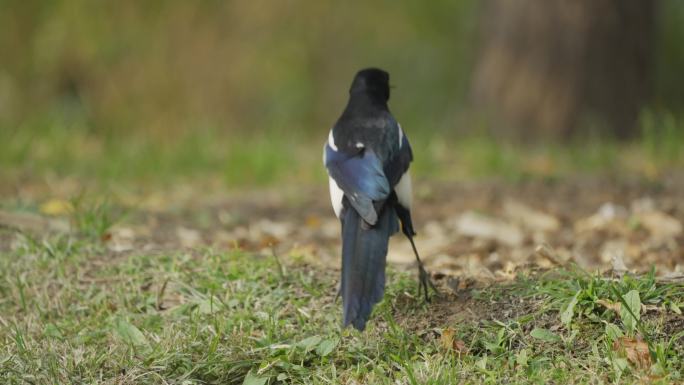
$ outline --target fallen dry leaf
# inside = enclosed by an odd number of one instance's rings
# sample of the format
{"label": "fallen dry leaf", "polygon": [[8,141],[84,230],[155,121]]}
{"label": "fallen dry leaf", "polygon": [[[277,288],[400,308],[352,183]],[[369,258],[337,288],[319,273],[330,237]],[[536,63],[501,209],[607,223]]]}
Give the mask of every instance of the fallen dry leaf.
{"label": "fallen dry leaf", "polygon": [[601,305],[610,310],[614,311],[618,314],[620,314],[621,308],[621,303],[617,302],[617,303],[607,300],[600,299],[595,302]]}
{"label": "fallen dry leaf", "polygon": [[104,235],[102,240],[106,242],[108,249],[114,252],[123,252],[133,250],[134,246],[135,236],[135,232],[131,228],[121,227],[114,227]]}
{"label": "fallen dry leaf", "polygon": [[642,304],[641,309],[642,312],[662,312],[666,311],[666,308],[664,307],[659,306],[655,305],[648,305]]}
{"label": "fallen dry leaf", "polygon": [[290,235],[294,227],[294,223],[284,222],[278,222],[267,219],[262,219],[255,224],[255,230],[272,235],[273,236],[281,239],[286,238]]}
{"label": "fallen dry leaf", "polygon": [[604,252],[610,259],[613,272],[614,272],[621,276],[625,273],[628,269],[624,261],[624,254],[625,256],[624,248],[614,248],[604,247]]}
{"label": "fallen dry leaf", "polygon": [[648,230],[652,237],[656,239],[664,239],[676,237],[682,233],[682,225],[680,221],[673,217],[659,211],[650,211],[646,212],[640,213],[636,216],[641,225]]}
{"label": "fallen dry leaf", "polygon": [[633,213],[640,213],[652,211],[656,209],[656,202],[650,197],[644,197],[634,200],[630,204],[630,211]]}
{"label": "fallen dry leaf", "polygon": [[440,344],[443,348],[448,349],[452,348],[454,340],[454,338],[455,330],[451,328],[445,328],[442,332],[441,336],[440,337]]}
{"label": "fallen dry leaf", "polygon": [[457,230],[461,235],[486,239],[493,239],[504,244],[511,246],[518,246],[522,244],[524,239],[524,234],[517,226],[508,223],[496,218],[489,217],[470,211],[468,211],[460,216],[457,220],[455,225]]}
{"label": "fallen dry leaf", "polygon": [[603,204],[597,211],[596,213],[588,217],[577,220],[574,225],[574,231],[577,233],[590,233],[602,230],[608,230],[614,233],[625,234],[629,231],[626,221],[628,213],[624,207],[609,202]]}
{"label": "fallen dry leaf", "polygon": [[561,225],[558,219],[548,214],[531,208],[519,202],[511,200],[507,200],[504,204],[503,208],[507,217],[513,221],[519,223],[525,227],[534,231],[553,232],[559,230]]}
{"label": "fallen dry leaf", "polygon": [[[595,302],[599,304],[608,309],[620,314],[621,310],[621,302],[614,302],[607,300],[600,299]],[[665,311],[665,309],[661,307],[654,305],[647,305],[641,304],[641,310],[642,312]]]}
{"label": "fallen dry leaf", "polygon": [[280,239],[270,234],[264,234],[259,241],[259,247],[261,248],[265,248],[277,246],[281,242]]}
{"label": "fallen dry leaf", "polygon": [[440,338],[440,346],[445,349],[449,350],[453,350],[454,353],[461,354],[467,354],[468,350],[465,344],[465,342],[459,339],[455,338],[455,330],[451,328],[447,328],[442,331]]}
{"label": "fallen dry leaf", "polygon": [[176,235],[180,243],[184,247],[194,247],[198,245],[202,240],[200,232],[196,230],[187,228],[182,226],[176,227]]}
{"label": "fallen dry leaf", "polygon": [[684,273],[675,271],[674,272],[670,272],[659,278],[659,282],[676,283],[684,283]]}
{"label": "fallen dry leaf", "polygon": [[554,264],[558,266],[564,266],[565,262],[559,257],[553,248],[546,244],[539,244],[535,249],[535,254],[540,256],[550,261]]}
{"label": "fallen dry leaf", "polygon": [[615,340],[613,344],[613,351],[625,356],[629,362],[631,362],[636,367],[640,369],[648,369],[651,365],[651,356],[647,345],[639,335],[637,338],[621,337]]}
{"label": "fallen dry leaf", "polygon": [[306,226],[313,229],[317,229],[321,227],[322,222],[320,217],[315,215],[310,215],[306,217],[305,222]]}
{"label": "fallen dry leaf", "polygon": [[58,199],[54,198],[47,201],[42,204],[39,209],[42,214],[54,216],[65,215],[70,214],[73,210],[73,205],[68,201],[62,199]]}
{"label": "fallen dry leaf", "polygon": [[71,229],[69,223],[65,220],[44,217],[36,214],[28,213],[20,213],[0,211],[0,226],[5,226],[26,231],[50,231],[67,232]]}
{"label": "fallen dry leaf", "polygon": [[315,264],[320,263],[318,255],[318,247],[314,244],[295,244],[292,248],[287,251],[286,254],[292,256],[308,263]]}

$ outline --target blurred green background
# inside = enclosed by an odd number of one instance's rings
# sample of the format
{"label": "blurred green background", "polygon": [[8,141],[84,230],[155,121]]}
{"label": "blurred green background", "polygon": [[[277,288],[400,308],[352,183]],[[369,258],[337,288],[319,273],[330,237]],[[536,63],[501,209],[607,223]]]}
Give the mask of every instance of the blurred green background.
{"label": "blurred green background", "polygon": [[0,175],[9,185],[47,178],[75,177],[113,183],[216,177],[229,187],[271,183],[275,181],[316,182],[326,177],[320,164],[321,144],[346,103],[348,86],[356,70],[373,65],[389,70],[394,87],[389,105],[415,144],[417,174],[424,177],[456,179],[498,175],[515,178],[528,175],[548,176],[597,170],[637,172],[655,178],[664,170],[681,167],[684,132],[684,3],[677,0],[643,1],[522,1],[512,6],[503,0],[342,2],[296,1],[114,1],[70,0],[36,1],[2,0],[0,6]]}

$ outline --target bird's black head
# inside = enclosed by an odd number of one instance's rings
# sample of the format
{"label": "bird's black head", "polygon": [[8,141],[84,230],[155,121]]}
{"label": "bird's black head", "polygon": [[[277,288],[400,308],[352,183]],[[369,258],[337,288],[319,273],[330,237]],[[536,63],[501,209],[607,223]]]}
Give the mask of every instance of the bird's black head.
{"label": "bird's black head", "polygon": [[363,93],[375,98],[378,98],[385,102],[389,100],[389,75],[386,71],[376,68],[369,68],[361,70],[357,73],[351,85],[350,94]]}

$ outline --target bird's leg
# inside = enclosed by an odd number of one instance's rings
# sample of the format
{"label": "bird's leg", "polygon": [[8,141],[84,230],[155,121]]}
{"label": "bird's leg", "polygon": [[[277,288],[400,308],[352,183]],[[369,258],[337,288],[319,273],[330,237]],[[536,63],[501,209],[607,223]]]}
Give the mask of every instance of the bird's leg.
{"label": "bird's leg", "polygon": [[428,284],[437,295],[439,292],[431,280],[428,273],[425,269],[421,260],[414,242],[413,237],[410,236],[408,237],[415,255],[418,263],[419,273],[419,283],[418,294],[420,295],[421,291],[424,291],[425,298],[426,302],[430,302],[428,290]]}

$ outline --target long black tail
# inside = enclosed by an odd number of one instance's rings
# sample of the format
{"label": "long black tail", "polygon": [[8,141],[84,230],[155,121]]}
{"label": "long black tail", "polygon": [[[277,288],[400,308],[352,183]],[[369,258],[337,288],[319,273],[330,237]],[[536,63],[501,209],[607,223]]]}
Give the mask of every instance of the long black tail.
{"label": "long black tail", "polygon": [[363,330],[372,310],[373,305],[381,300],[384,294],[386,258],[388,247],[389,237],[398,231],[398,224],[396,215],[393,205],[387,204],[380,212],[377,223],[372,227],[367,224],[351,206],[347,207],[342,217],[342,268],[341,291],[343,299],[343,324],[346,328],[351,323],[357,330]]}

